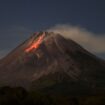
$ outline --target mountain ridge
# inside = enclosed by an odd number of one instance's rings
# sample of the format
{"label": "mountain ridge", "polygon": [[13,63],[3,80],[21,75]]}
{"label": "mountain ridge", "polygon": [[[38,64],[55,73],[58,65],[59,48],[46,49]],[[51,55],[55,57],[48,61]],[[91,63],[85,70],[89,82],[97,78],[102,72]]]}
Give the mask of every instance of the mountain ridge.
{"label": "mountain ridge", "polygon": [[[20,86],[27,88],[33,87],[35,89],[41,88],[45,88],[61,83],[61,84],[65,82],[69,83],[72,88],[72,84],[74,84],[78,87],[81,88],[85,86],[85,88],[88,87],[91,89],[98,88],[104,88],[105,80],[104,73],[105,75],[105,61],[100,59],[83,48],[75,42],[70,39],[67,39],[60,35],[61,34],[56,34],[52,32],[41,32],[37,33],[34,33],[31,37],[16,48],[4,58],[0,64],[0,83],[1,85]],[[81,84],[79,87],[78,83]]]}

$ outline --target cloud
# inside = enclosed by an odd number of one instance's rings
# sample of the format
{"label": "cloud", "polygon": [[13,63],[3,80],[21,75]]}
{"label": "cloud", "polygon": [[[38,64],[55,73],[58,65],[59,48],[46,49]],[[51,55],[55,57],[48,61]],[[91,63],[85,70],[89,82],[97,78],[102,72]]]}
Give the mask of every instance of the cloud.
{"label": "cloud", "polygon": [[83,28],[77,26],[65,25],[60,24],[62,25],[57,25],[48,29],[47,31],[59,33],[65,37],[68,38],[70,38],[75,41],[81,45],[86,49],[91,52],[97,54],[105,53],[105,35],[97,35],[94,33],[90,32],[87,30]]}

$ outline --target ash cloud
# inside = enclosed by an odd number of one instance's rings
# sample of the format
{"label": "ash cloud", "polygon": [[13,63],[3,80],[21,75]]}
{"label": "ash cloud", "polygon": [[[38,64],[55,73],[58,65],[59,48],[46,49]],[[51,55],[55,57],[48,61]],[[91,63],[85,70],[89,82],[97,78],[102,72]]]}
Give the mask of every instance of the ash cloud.
{"label": "ash cloud", "polygon": [[87,30],[83,28],[77,26],[65,25],[56,25],[56,26],[49,28],[47,31],[58,33],[62,35],[67,38],[69,38],[75,41],[81,45],[86,49],[91,52],[97,54],[105,53],[105,35],[96,35],[95,33],[91,32],[90,32]]}

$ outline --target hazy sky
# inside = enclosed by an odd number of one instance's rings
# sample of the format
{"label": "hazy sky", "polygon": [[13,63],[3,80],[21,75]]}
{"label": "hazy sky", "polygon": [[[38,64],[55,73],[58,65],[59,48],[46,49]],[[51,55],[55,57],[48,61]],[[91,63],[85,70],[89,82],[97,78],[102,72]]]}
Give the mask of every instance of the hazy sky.
{"label": "hazy sky", "polygon": [[[103,47],[104,45],[102,45],[102,49],[99,53],[99,49],[98,47],[101,47],[101,44],[105,44],[104,41],[105,41],[105,0],[0,0],[0,57],[1,57],[6,54],[14,48],[20,43],[28,37],[30,36],[30,34],[36,31],[44,30],[46,29],[50,29],[50,27],[53,27],[59,24],[62,26],[67,26],[73,27],[74,30],[76,28],[74,27],[79,27],[79,31],[81,31],[81,29],[85,29],[86,35],[89,36],[90,39],[88,39],[89,44],[90,43],[91,35],[92,35],[93,40],[91,40],[91,43],[96,50],[97,55],[102,56],[105,60],[105,50]],[[102,39],[103,42],[101,43],[100,43]],[[94,45],[93,43],[97,43],[97,44]],[[98,41],[100,45],[98,46]],[[88,38],[88,37],[84,37],[87,38]]]}

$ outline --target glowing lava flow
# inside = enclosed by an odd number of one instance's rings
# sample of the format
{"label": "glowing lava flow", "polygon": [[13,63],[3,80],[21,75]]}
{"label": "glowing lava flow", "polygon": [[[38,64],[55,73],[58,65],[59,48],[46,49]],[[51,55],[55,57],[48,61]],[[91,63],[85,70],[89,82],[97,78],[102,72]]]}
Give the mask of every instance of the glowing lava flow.
{"label": "glowing lava flow", "polygon": [[37,49],[41,43],[45,35],[45,33],[44,33],[38,38],[39,39],[35,42],[24,51],[27,52],[27,53],[33,50],[33,49]]}

